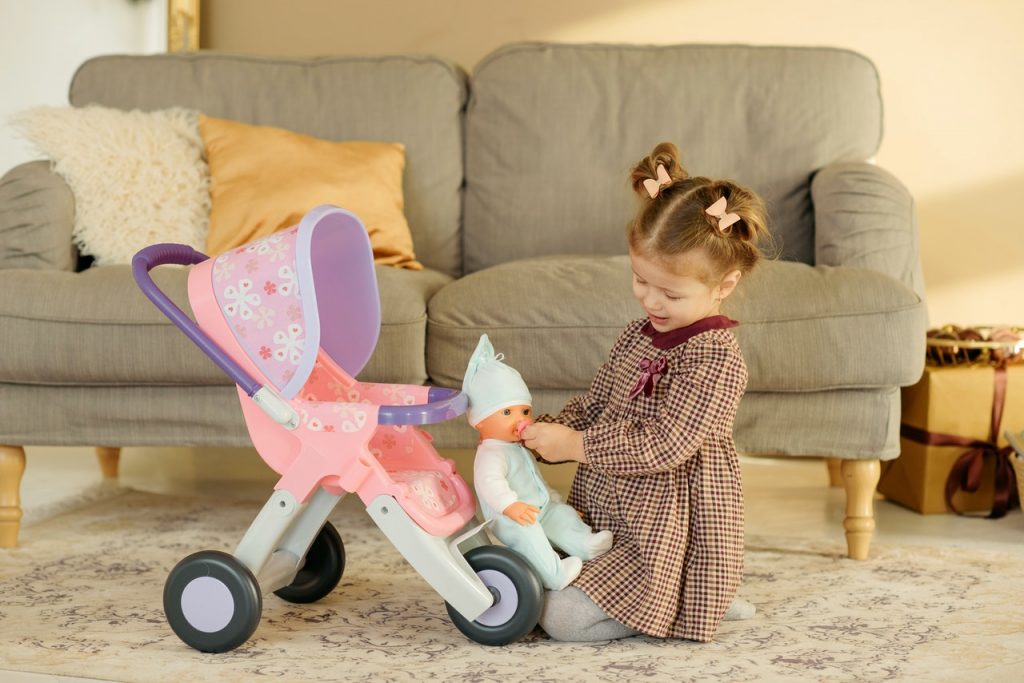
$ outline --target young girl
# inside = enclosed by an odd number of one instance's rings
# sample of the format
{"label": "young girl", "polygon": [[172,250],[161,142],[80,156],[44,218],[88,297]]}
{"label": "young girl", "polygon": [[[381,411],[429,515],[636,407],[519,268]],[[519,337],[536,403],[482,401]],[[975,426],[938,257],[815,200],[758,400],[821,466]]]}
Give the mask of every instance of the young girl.
{"label": "young girl", "polygon": [[611,551],[586,563],[573,585],[562,591],[548,593],[541,625],[554,639],[579,641],[619,638],[635,634],[710,641],[728,610],[732,619],[752,616],[753,606],[733,598],[742,579],[744,526],[740,468],[732,436],[733,420],[747,381],[746,365],[730,328],[738,324],[720,313],[720,305],[762,256],[756,242],[767,233],[764,203],[752,192],[729,181],[688,176],[680,164],[676,145],[662,142],[632,170],[632,184],[644,204],[627,229],[635,296],[646,316],[627,325],[586,393],[571,400],[557,416],[542,416],[523,432],[524,443],[547,461],[580,461],[568,501],[592,527],[611,530],[615,540]]}

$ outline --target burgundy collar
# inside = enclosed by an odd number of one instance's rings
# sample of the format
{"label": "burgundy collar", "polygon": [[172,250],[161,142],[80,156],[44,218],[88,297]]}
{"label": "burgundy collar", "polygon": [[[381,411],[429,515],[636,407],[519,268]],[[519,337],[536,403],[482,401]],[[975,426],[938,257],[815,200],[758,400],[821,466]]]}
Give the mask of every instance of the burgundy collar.
{"label": "burgundy collar", "polygon": [[673,348],[685,342],[691,338],[706,331],[717,329],[726,329],[737,326],[738,322],[723,315],[717,315],[701,319],[687,326],[666,332],[660,332],[655,330],[649,319],[641,329],[642,333],[651,338],[652,345],[663,350]]}

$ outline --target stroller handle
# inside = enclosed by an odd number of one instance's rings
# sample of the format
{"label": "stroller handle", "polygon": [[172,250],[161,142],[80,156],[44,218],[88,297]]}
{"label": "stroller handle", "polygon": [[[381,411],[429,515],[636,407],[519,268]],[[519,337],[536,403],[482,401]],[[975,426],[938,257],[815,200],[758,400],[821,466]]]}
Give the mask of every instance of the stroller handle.
{"label": "stroller handle", "polygon": [[209,257],[187,245],[168,243],[162,243],[143,248],[132,258],[132,274],[141,291],[153,302],[156,307],[236,383],[251,397],[263,386],[252,377],[232,359],[189,318],[153,281],[149,272],[154,267],[167,264],[182,265],[193,265],[206,261]]}

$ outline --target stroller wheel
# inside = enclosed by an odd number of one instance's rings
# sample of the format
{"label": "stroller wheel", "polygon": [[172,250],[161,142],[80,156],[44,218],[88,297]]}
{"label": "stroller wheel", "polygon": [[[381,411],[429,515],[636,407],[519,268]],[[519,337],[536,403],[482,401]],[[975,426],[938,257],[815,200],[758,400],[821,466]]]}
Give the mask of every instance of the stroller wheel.
{"label": "stroller wheel", "polygon": [[256,579],[248,568],[231,555],[218,551],[201,551],[183,559],[171,571],[165,584],[163,599],[166,618],[175,634],[188,645],[203,652],[224,652],[235,648],[248,640],[259,624],[262,606],[262,599]]}
{"label": "stroller wheel", "polygon": [[311,603],[319,600],[329,594],[338,584],[343,574],[345,566],[345,550],[340,535],[330,522],[326,522],[315,538],[306,555],[304,564],[295,577],[291,584],[275,591],[275,595],[287,601],[295,603]]}
{"label": "stroller wheel", "polygon": [[495,596],[495,604],[474,621],[469,621],[446,602],[447,611],[454,624],[465,635],[476,642],[487,645],[503,645],[517,641],[532,631],[538,622],[543,606],[543,586],[536,574],[524,559],[517,553],[506,547],[491,545],[486,545],[469,550],[464,557],[480,579]]}

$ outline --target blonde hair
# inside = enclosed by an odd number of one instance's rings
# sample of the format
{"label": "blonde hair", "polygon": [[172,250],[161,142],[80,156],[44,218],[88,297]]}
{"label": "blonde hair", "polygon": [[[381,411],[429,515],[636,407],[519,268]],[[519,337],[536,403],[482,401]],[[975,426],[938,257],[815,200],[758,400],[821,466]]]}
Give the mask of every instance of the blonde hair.
{"label": "blonde hair", "polygon": [[[700,273],[700,279],[707,284],[712,284],[730,271],[737,270],[744,274],[752,269],[764,255],[757,243],[763,239],[770,240],[764,203],[757,194],[729,180],[715,180],[704,177],[690,177],[680,163],[678,148],[673,143],[663,142],[637,163],[631,173],[631,186],[644,200],[642,207],[628,227],[627,238],[631,249],[647,257],[655,257],[670,265],[676,256],[695,250],[703,251],[714,271]],[[723,197],[727,198],[726,212],[739,215],[739,220],[723,230],[718,228],[718,219],[706,213],[706,209]],[[661,186],[653,199],[644,185],[645,180],[658,178],[657,167],[663,165],[671,180],[669,184]]]}

